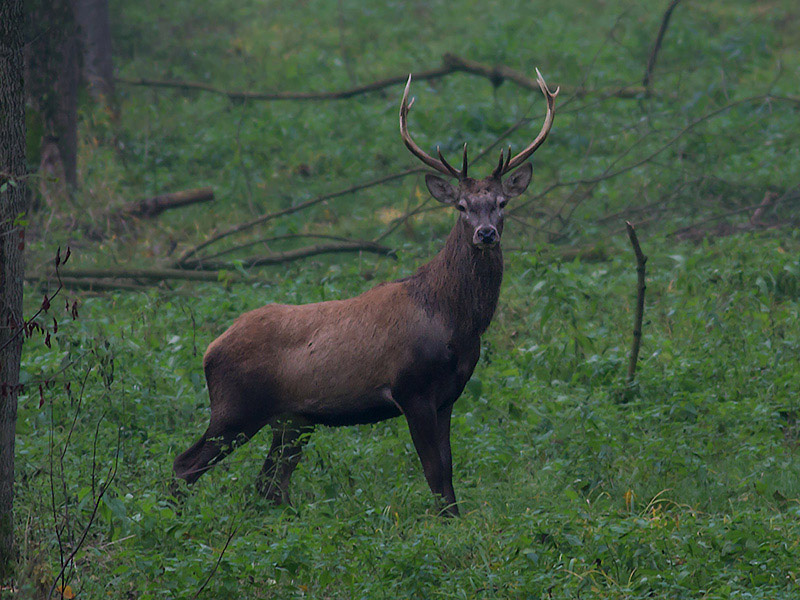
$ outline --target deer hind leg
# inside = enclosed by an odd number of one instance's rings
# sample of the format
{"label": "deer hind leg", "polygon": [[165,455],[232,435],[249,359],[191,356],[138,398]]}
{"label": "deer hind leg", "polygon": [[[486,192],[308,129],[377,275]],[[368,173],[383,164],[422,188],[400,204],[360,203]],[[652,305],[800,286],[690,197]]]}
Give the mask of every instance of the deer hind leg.
{"label": "deer hind leg", "polygon": [[175,459],[173,467],[176,476],[192,484],[213,466],[227,456],[236,446],[244,444],[264,426],[268,420],[248,405],[234,383],[210,377],[207,367],[207,376],[211,401],[210,423],[206,431],[197,442]]}
{"label": "deer hind leg", "polygon": [[213,414],[208,428],[198,441],[175,459],[173,467],[176,476],[185,480],[189,484],[196,482],[201,476],[229,454],[238,446],[248,441],[264,425],[252,422],[246,422],[236,419],[215,419]]}
{"label": "deer hind leg", "polygon": [[272,423],[273,433],[272,445],[256,482],[257,489],[262,496],[276,504],[290,504],[288,489],[290,479],[301,458],[302,449],[315,426],[301,417],[285,417],[280,420]]}

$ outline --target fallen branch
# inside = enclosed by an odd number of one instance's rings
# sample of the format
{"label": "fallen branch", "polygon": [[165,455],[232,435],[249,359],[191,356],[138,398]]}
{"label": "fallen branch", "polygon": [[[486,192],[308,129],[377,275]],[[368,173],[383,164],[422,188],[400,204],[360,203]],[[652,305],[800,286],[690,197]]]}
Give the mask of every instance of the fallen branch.
{"label": "fallen branch", "polygon": [[[62,288],[66,289],[96,291],[111,291],[115,290],[134,291],[144,291],[152,289],[148,286],[120,281],[61,277]],[[47,284],[50,279],[36,276],[25,277],[26,281],[43,284]]]}
{"label": "fallen branch", "polygon": [[178,208],[198,203],[211,201],[214,200],[214,194],[212,188],[201,188],[165,194],[152,197],[130,204],[122,208],[120,212],[125,215],[151,218],[156,216],[167,210]]}
{"label": "fallen branch", "polygon": [[262,237],[229,247],[216,253],[205,255],[193,262],[203,262],[240,251],[257,245],[264,244],[270,252],[269,243],[297,239],[321,239],[346,242],[353,240],[339,236],[324,234],[287,234],[285,235],[277,235]]}
{"label": "fallen branch", "polygon": [[[128,85],[205,92],[223,96],[235,101],[312,101],[349,99],[355,96],[378,91],[396,85],[404,84],[408,78],[408,72],[347,89],[330,91],[294,92],[281,91],[269,92],[238,90],[226,90],[206,83],[172,80],[137,78],[116,78],[117,82]],[[451,53],[445,53],[442,58],[442,66],[434,69],[412,72],[412,78],[417,81],[437,79],[458,72],[470,74],[486,78],[496,87],[508,80],[524,88],[539,91],[538,82],[520,72],[503,65],[491,65],[467,59]],[[601,89],[577,89],[570,92],[580,96],[595,94],[625,98],[638,98],[646,93],[646,88],[639,86]]]}
{"label": "fallen branch", "polygon": [[206,247],[222,239],[279,217],[294,213],[324,201],[345,195],[410,175],[424,171],[424,167],[417,167],[349,187],[345,189],[321,195],[287,208],[264,214],[251,220],[229,228],[219,233],[212,235],[202,242],[185,250],[176,261],[176,267],[184,268],[193,262],[199,262],[200,259],[189,261],[190,258]]}
{"label": "fallen branch", "polygon": [[394,250],[376,243],[367,241],[346,242],[314,245],[260,256],[253,256],[234,263],[228,263],[217,261],[206,261],[201,259],[183,264],[183,268],[190,269],[218,271],[240,267],[246,268],[271,265],[289,262],[317,255],[350,252],[358,252],[362,251],[385,255],[394,256]]}
{"label": "fallen branch", "polygon": [[75,269],[61,273],[64,278],[76,279],[140,279],[160,281],[170,279],[175,279],[196,281],[217,282],[224,279],[240,281],[245,279],[239,273],[221,272],[196,272],[179,269],[158,268],[150,269],[121,268],[117,269]]}
{"label": "fallen branch", "polygon": [[[502,84],[505,80],[509,80],[521,87],[536,91],[540,90],[538,81],[520,72],[501,64],[495,65],[489,65],[461,57],[447,52],[443,57],[443,63],[454,71],[472,74],[486,78],[496,87]],[[580,97],[591,94],[624,98],[635,98],[640,97],[646,92],[645,88],[638,86],[630,86],[617,88],[595,89],[578,88],[570,90],[564,86],[561,86],[564,93]]]}
{"label": "fallen branch", "polygon": [[652,74],[672,13],[681,0],[672,0],[664,13],[657,36],[650,54],[643,79],[642,85],[649,95]]}
{"label": "fallen branch", "polygon": [[628,221],[626,221],[627,232],[636,257],[638,285],[637,286],[637,301],[634,319],[633,337],[627,374],[627,383],[628,389],[632,388],[634,382],[637,363],[641,344],[642,330],[646,285],[646,265],[647,257],[643,254],[633,225]]}
{"label": "fallen branch", "polygon": [[[743,213],[755,211],[746,224],[735,226],[718,226],[713,233],[719,236],[730,235],[734,233],[756,229],[763,226],[758,222],[766,208],[794,202],[800,199],[800,184],[788,189],[779,197],[768,191],[761,203],[742,207],[703,219],[690,225],[679,228],[667,234],[668,238],[674,236],[680,239],[702,239],[708,232],[700,226]],[[791,223],[791,221],[782,221],[781,224]],[[767,226],[776,226],[780,223],[774,223]]]}
{"label": "fallen branch", "polygon": [[[304,92],[267,92],[224,90],[208,84],[175,80],[166,80],[139,78],[134,79],[124,78],[116,78],[117,82],[128,85],[178,89],[190,91],[201,91],[224,96],[236,101],[252,100],[271,101],[300,100],[338,100],[347,99],[357,95],[378,91],[387,87],[405,83],[408,77],[408,73],[383,79],[367,84],[348,89],[336,91]],[[435,79],[456,71],[447,67],[434,69],[412,73],[414,80],[424,80]]]}

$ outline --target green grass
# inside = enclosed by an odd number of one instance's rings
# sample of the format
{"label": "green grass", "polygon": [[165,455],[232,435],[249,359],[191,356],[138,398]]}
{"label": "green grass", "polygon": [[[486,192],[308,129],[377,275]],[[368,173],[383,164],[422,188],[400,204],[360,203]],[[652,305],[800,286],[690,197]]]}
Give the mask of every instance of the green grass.
{"label": "green grass", "polygon": [[[79,318],[72,320],[59,298],[50,311],[60,324],[50,349],[36,336],[26,345],[17,442],[17,519],[23,593],[32,596],[38,578],[50,583],[60,567],[57,537],[79,539],[110,468],[119,465],[67,581],[80,598],[191,598],[213,573],[202,598],[797,598],[800,536],[800,476],[798,408],[800,333],[800,235],[787,227],[690,243],[668,234],[701,218],[760,203],[766,190],[786,190],[800,181],[797,103],[761,100],[740,104],[702,121],[730,103],[766,92],[795,96],[800,58],[796,8],[789,1],[760,5],[743,2],[681,3],[674,14],[655,76],[655,97],[635,100],[564,97],[552,135],[536,156],[534,186],[517,203],[516,216],[546,233],[511,219],[505,232],[506,274],[498,314],[483,340],[482,360],[453,414],[454,482],[464,516],[439,520],[403,420],[315,432],[292,482],[293,508],[272,508],[257,497],[252,484],[270,445],[268,431],[241,448],[176,502],[170,489],[172,460],[204,431],[209,412],[200,359],[206,347],[240,313],[268,302],[300,303],[352,296],[381,281],[407,275],[437,250],[455,217],[445,211],[427,212],[385,240],[398,250],[398,260],[368,255],[328,257],[262,270],[252,284],[183,284],[142,293],[80,294]],[[414,164],[397,136],[398,88],[337,103],[233,103],[216,96],[120,87],[121,120],[116,129],[102,111],[86,104],[82,111],[81,191],[71,205],[36,213],[29,270],[43,269],[59,243],[72,245],[74,266],[129,264],[146,267],[221,227]],[[337,89],[387,75],[436,65],[445,50],[531,72],[538,65],[552,85],[599,87],[639,83],[664,2],[390,3],[376,7],[350,1],[246,4],[123,2],[112,15],[120,75],[181,78],[246,89]],[[459,74],[434,83],[417,82],[411,127],[419,143],[455,154],[465,139],[476,152],[524,115],[535,118],[510,138],[517,150],[537,131],[544,100],[537,94]],[[314,231],[370,238],[386,228],[386,216],[426,198],[423,181],[414,177],[338,199],[273,224],[257,236]],[[131,198],[202,185],[213,185],[218,200],[115,231],[102,215]],[[636,281],[634,259],[620,225],[624,217],[643,221],[638,228],[649,272],[641,362],[632,396],[623,395]],[[597,184],[562,185],[534,203],[529,200],[549,186],[623,169],[663,148],[653,160]],[[561,247],[599,246],[592,261],[562,260]],[[39,379],[54,378],[40,405]],[[777,218],[792,219],[792,204],[778,207]],[[563,204],[571,219],[549,219]],[[660,200],[651,213],[628,210]],[[29,288],[30,307],[38,303],[39,288]],[[749,211],[729,219],[746,224]],[[87,231],[107,234],[99,243]]]}

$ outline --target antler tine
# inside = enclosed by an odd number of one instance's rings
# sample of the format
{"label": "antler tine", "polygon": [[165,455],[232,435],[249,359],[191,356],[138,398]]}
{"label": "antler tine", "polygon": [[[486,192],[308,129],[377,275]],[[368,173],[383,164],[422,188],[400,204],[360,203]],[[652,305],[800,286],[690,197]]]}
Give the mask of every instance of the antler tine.
{"label": "antler tine", "polygon": [[447,170],[446,172],[456,178],[461,179],[461,174],[458,170],[451,166],[448,162],[444,157],[438,145],[437,148],[437,153],[441,162]]}
{"label": "antler tine", "polygon": [[399,116],[400,118],[400,131],[403,142],[410,152],[430,167],[446,175],[452,176],[462,180],[462,174],[447,163],[439,151],[440,160],[435,159],[422,150],[413,140],[408,131],[407,117],[410,107],[408,99],[411,81],[411,75],[410,73],[405,87],[402,99]]}
{"label": "antler tine", "polygon": [[462,168],[461,172],[462,178],[467,178],[468,168],[467,142],[465,142],[463,149],[463,155]]}
{"label": "antler tine", "polygon": [[548,135],[553,124],[555,112],[555,99],[560,90],[560,86],[554,92],[550,92],[544,79],[537,67],[536,71],[538,84],[547,101],[547,110],[544,122],[540,132],[530,145],[507,162],[500,174],[500,176],[516,168],[528,159],[542,144]]}
{"label": "antler tine", "polygon": [[502,148],[499,156],[499,160],[497,165],[493,171],[491,176],[494,178],[499,178],[503,173],[504,161],[504,151]]}

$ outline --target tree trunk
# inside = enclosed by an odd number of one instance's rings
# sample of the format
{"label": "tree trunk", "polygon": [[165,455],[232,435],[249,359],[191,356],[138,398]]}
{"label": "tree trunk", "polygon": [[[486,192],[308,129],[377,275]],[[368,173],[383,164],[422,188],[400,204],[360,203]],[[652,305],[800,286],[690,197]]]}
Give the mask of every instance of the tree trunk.
{"label": "tree trunk", "polygon": [[24,228],[16,222],[18,215],[26,211],[25,113],[23,43],[23,0],[1,0],[0,5],[0,580],[7,580],[12,574],[14,563],[14,522],[13,518],[14,450],[19,372],[23,335],[16,337],[22,316]]}
{"label": "tree trunk", "polygon": [[89,90],[95,100],[111,105],[114,94],[113,63],[112,58],[112,41],[109,16],[108,0],[75,0],[75,15],[80,28],[80,35],[83,47],[83,67],[84,79],[89,83]]}
{"label": "tree trunk", "polygon": [[40,165],[42,189],[45,196],[60,195],[77,187],[77,102],[80,73],[79,45],[73,3],[69,0],[29,0],[29,9],[26,16],[26,37],[31,41],[25,46],[26,90],[28,101],[42,130],[40,151],[30,158]]}

